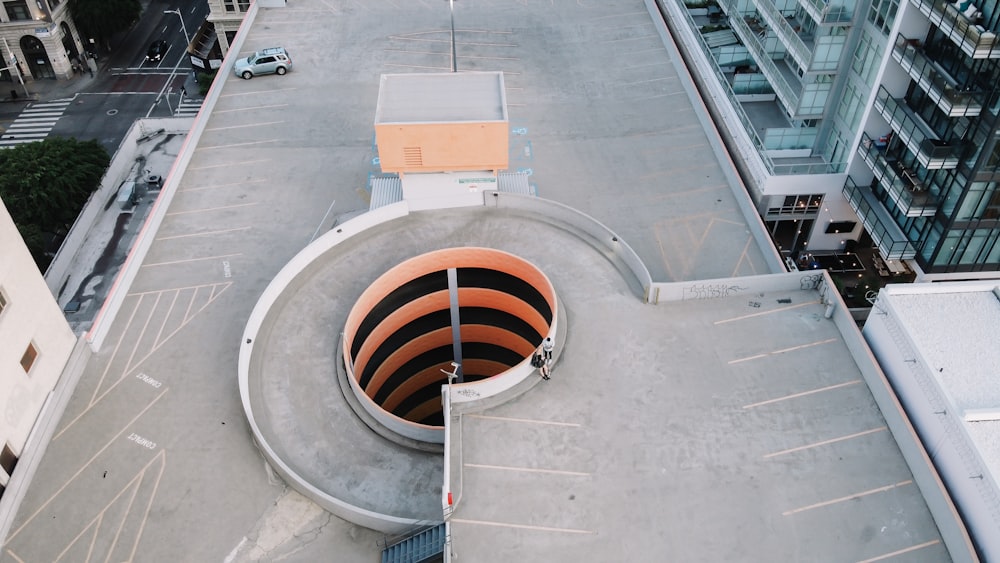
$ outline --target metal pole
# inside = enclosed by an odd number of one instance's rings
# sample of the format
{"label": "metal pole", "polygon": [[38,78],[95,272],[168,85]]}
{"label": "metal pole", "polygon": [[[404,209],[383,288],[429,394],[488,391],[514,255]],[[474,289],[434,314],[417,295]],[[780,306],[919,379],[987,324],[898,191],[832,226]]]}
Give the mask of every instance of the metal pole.
{"label": "metal pole", "polygon": [[25,98],[30,98],[30,95],[27,90],[25,83],[21,74],[20,69],[17,65],[16,58],[13,52],[10,48],[6,38],[1,38],[7,51],[10,55],[10,59],[5,59],[9,66],[5,67],[7,69],[13,69],[24,92]]}
{"label": "metal pole", "polygon": [[449,0],[450,7],[451,23],[451,34],[452,56],[452,71],[457,73],[457,57],[455,35],[454,10],[454,0]]}
{"label": "metal pole", "polygon": [[191,40],[186,29],[186,26],[182,15],[179,10],[164,10],[164,13],[171,13],[175,14],[179,17],[182,28],[183,33],[187,42],[186,50],[189,45],[191,44]]}

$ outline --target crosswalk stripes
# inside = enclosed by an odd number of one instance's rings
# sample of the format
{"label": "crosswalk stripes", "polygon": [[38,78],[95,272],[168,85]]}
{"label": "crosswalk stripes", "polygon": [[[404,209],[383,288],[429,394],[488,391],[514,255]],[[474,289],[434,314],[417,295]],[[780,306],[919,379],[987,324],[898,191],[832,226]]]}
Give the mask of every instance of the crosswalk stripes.
{"label": "crosswalk stripes", "polygon": [[190,99],[186,98],[179,104],[174,113],[174,117],[195,117],[198,113],[201,107],[203,99]]}
{"label": "crosswalk stripes", "polygon": [[0,148],[10,147],[19,144],[40,141],[45,138],[65,111],[73,99],[61,99],[29,105],[20,114],[0,136]]}

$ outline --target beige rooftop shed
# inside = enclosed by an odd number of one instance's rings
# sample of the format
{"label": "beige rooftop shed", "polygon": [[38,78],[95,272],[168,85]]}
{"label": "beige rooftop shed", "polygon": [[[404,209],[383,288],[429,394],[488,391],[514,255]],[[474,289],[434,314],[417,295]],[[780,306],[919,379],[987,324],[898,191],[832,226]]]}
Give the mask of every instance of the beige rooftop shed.
{"label": "beige rooftop shed", "polygon": [[495,173],[508,167],[508,117],[502,72],[464,72],[460,73],[419,73],[382,75],[375,119],[376,139],[382,171],[401,173],[490,170]]}

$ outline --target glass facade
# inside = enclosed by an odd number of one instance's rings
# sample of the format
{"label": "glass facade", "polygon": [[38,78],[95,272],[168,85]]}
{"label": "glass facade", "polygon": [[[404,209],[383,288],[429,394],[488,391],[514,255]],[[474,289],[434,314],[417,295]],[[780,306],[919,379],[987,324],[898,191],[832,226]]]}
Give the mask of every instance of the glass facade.
{"label": "glass facade", "polygon": [[[904,8],[918,10],[927,18],[921,31],[896,35],[891,44],[892,71],[903,70],[908,81],[904,88],[886,81],[877,90],[873,111],[881,118],[868,121],[870,126],[880,127],[877,139],[866,135],[858,151],[874,176],[868,188],[851,188],[869,192],[916,250],[914,259],[926,273],[1000,272],[1000,188],[997,108],[1000,56],[992,47],[992,31],[1000,18],[997,1],[974,14],[960,13],[954,5],[933,0],[913,0]],[[867,20],[882,29],[888,29],[897,10],[890,2],[874,0]],[[838,113],[846,121],[853,113],[851,86]],[[864,55],[856,53],[851,70],[862,73]]]}

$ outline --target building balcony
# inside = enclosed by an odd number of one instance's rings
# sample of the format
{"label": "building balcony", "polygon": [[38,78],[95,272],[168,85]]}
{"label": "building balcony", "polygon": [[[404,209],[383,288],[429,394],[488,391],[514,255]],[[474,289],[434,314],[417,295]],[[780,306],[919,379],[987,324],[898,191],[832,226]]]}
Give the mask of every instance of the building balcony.
{"label": "building balcony", "polygon": [[944,0],[910,0],[929,20],[934,25],[964,52],[969,56],[975,59],[995,59],[1000,58],[1000,39],[995,32],[989,30],[978,24],[976,20],[981,19],[981,15],[977,16],[977,9],[960,12],[957,6]]}
{"label": "building balcony", "polygon": [[909,217],[933,216],[937,210],[939,202],[926,185],[913,170],[904,167],[892,156],[886,154],[886,146],[881,146],[866,135],[863,135],[862,141],[858,148],[859,153],[891,200],[903,214]]}
{"label": "building balcony", "polygon": [[810,17],[820,25],[827,26],[849,26],[853,18],[853,14],[854,8],[842,5],[836,5],[820,0],[800,0],[799,3],[803,6]]}
{"label": "building balcony", "polygon": [[932,60],[926,56],[917,41],[898,35],[891,55],[928,96],[946,114],[951,117],[959,117],[963,116],[974,117],[980,115],[982,108],[982,100],[984,96],[983,92],[960,91],[957,81]]}
{"label": "building balcony", "polygon": [[799,106],[799,96],[777,66],[771,54],[766,51],[761,41],[761,35],[766,37],[767,29],[762,26],[756,18],[748,16],[740,17],[734,6],[735,0],[720,0],[730,17],[729,21],[730,26],[753,57],[760,71],[766,78],[777,96],[788,111],[793,111]]}
{"label": "building balcony", "polygon": [[884,88],[880,86],[874,105],[876,109],[888,123],[897,136],[916,157],[919,163],[927,169],[954,169],[959,165],[958,148],[939,138],[927,124],[906,105],[905,100],[892,98]]}
{"label": "building balcony", "polygon": [[856,185],[849,176],[843,190],[843,194],[868,233],[882,256],[886,260],[895,260],[912,259],[916,257],[916,248],[907,238],[885,209],[870,188]]}
{"label": "building balcony", "polygon": [[813,54],[811,49],[800,36],[798,31],[790,24],[786,18],[774,5],[770,0],[761,0],[756,3],[756,7],[764,24],[773,31],[792,58],[801,69],[808,72]]}

